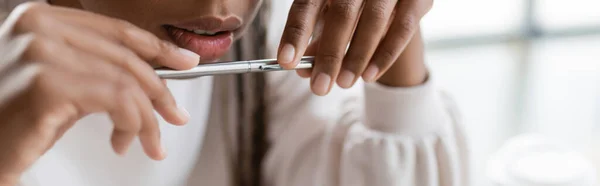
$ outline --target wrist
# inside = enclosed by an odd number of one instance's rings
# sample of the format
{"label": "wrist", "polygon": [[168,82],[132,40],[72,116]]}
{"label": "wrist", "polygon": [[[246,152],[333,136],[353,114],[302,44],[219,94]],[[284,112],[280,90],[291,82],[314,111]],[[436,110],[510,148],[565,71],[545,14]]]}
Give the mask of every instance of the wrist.
{"label": "wrist", "polygon": [[382,76],[377,82],[384,85],[392,87],[407,87],[419,85],[425,82],[427,78],[428,74],[427,70],[424,63],[424,47],[423,40],[421,36],[420,30],[417,30],[413,37],[400,56],[397,60]]}

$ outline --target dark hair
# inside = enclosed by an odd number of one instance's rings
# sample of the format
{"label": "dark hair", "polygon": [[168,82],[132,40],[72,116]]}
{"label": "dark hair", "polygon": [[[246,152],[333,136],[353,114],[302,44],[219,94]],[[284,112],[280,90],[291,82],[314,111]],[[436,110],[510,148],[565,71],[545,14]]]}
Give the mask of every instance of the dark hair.
{"label": "dark hair", "polygon": [[[265,100],[266,94],[266,82],[264,74],[260,73],[238,75],[235,79],[237,88],[238,108],[237,144],[237,167],[235,167],[237,182],[238,186],[259,186],[261,183],[261,165],[269,145],[267,141],[267,117]],[[267,25],[270,14],[270,0],[262,0],[261,4],[256,17],[253,21],[246,33],[234,46],[235,56],[237,60],[260,59],[269,57],[269,52],[267,42]]]}

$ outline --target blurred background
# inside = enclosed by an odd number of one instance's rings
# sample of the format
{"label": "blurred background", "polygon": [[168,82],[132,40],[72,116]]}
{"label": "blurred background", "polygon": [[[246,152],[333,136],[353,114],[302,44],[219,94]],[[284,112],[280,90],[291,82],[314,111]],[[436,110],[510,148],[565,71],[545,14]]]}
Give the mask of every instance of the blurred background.
{"label": "blurred background", "polygon": [[[436,0],[434,7],[421,23],[427,43],[427,59],[437,84],[454,96],[463,114],[464,123],[471,147],[471,161],[472,185],[478,186],[497,185],[490,178],[489,162],[508,139],[521,134],[537,133],[557,142],[586,158],[586,163],[600,169],[600,95],[600,0]],[[547,161],[542,161],[538,168],[569,172],[574,170],[574,159],[554,156]],[[567,161],[564,165],[553,164],[554,160]],[[569,170],[559,170],[569,165]]]}
{"label": "blurred background", "polygon": [[[434,0],[434,7],[422,21],[422,30],[426,41],[427,61],[436,84],[454,97],[461,111],[471,153],[471,186],[551,185],[556,186],[581,186],[598,185],[600,165],[600,0]],[[287,11],[289,6],[275,0],[276,11]],[[279,36],[272,36],[272,41],[279,41]],[[283,24],[274,30],[283,30]],[[595,181],[585,180],[595,176]],[[278,22],[284,22],[286,18],[280,18]]]}

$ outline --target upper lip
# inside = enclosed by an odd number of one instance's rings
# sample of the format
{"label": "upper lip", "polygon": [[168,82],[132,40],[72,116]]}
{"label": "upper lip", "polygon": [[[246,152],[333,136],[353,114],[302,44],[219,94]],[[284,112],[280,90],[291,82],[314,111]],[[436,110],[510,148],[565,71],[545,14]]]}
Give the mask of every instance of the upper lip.
{"label": "upper lip", "polygon": [[208,16],[197,19],[186,21],[181,22],[173,25],[172,26],[184,29],[191,30],[202,30],[212,32],[233,31],[237,29],[242,25],[242,20],[234,16],[228,16],[230,17],[221,18],[212,16]]}

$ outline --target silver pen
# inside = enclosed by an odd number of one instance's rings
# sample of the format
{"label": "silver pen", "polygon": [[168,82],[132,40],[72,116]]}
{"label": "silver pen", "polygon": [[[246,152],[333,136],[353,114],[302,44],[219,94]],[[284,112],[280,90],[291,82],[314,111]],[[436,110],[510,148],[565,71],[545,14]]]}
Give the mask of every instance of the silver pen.
{"label": "silver pen", "polygon": [[[161,79],[188,79],[200,77],[204,76],[208,76],[224,74],[236,74],[256,72],[281,71],[286,70],[279,66],[276,59],[264,59],[260,60],[237,61],[231,62],[223,62],[208,64],[202,64],[188,70],[175,70],[164,68],[156,69],[155,71]],[[308,69],[313,67],[314,57],[302,57],[299,63],[294,69]]]}

